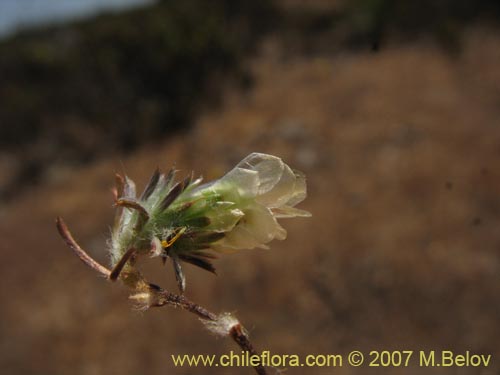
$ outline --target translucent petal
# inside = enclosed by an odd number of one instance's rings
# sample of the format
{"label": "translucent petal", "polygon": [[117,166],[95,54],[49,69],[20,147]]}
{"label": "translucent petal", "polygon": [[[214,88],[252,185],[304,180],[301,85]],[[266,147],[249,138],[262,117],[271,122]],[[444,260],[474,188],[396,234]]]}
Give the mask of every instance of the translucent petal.
{"label": "translucent petal", "polygon": [[215,210],[208,216],[210,220],[210,224],[206,230],[212,230],[218,232],[226,232],[232,230],[233,228],[244,215],[242,211],[238,209],[226,209],[222,210]]}
{"label": "translucent petal", "polygon": [[221,248],[231,250],[252,249],[256,247],[260,244],[253,236],[250,232],[239,226],[236,226],[226,237],[216,244]]}
{"label": "translucent petal", "polygon": [[259,181],[258,190],[259,195],[265,194],[274,188],[281,178],[285,164],[283,162],[280,158],[270,155],[259,153],[252,153],[240,162],[237,166],[239,168],[243,168],[247,170],[252,170],[257,172]]}
{"label": "translucent petal", "polygon": [[266,248],[265,244],[276,238],[281,240],[286,238],[286,232],[278,223],[269,209],[263,206],[256,204],[244,210],[245,215],[232,230],[221,241],[217,242],[213,248],[218,251],[225,250],[251,249],[257,247],[261,247]]}
{"label": "translucent petal", "polygon": [[277,208],[272,208],[272,211],[276,219],[277,218],[283,218],[304,217],[311,217],[311,213],[307,211],[288,206],[285,206]]}
{"label": "translucent petal", "polygon": [[305,175],[301,172],[294,170],[295,179],[295,183],[294,187],[293,192],[290,196],[290,199],[286,203],[287,206],[294,206],[302,201],[307,197],[306,179]]}
{"label": "translucent petal", "polygon": [[[239,197],[246,198],[253,198],[258,194],[259,180],[258,172],[251,170],[236,167],[229,172],[219,180],[214,183],[211,187],[213,189],[224,195],[224,199],[227,200],[232,199],[236,201]],[[234,196],[234,192],[237,192],[237,196]]]}
{"label": "translucent petal", "polygon": [[280,179],[273,188],[273,189],[264,194],[256,198],[258,202],[267,206],[268,207],[279,207],[284,205],[291,200],[296,200],[296,196],[303,195],[303,200],[305,197],[305,184],[303,184],[299,181],[297,181],[297,176],[285,163],[283,166],[283,172]]}

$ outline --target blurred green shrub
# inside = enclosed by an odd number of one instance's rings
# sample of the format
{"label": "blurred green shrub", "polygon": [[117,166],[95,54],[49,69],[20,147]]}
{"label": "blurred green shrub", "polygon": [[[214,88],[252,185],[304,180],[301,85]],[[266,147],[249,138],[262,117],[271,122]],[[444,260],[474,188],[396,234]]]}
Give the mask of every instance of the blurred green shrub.
{"label": "blurred green shrub", "polygon": [[250,50],[272,16],[273,10],[266,0],[248,2],[224,0],[214,1],[184,0],[180,1],[163,1],[149,7],[116,14],[103,15],[93,20],[38,30],[26,31],[0,44],[0,149],[5,150],[18,150],[26,146],[26,154],[36,151],[36,158],[41,163],[55,158],[79,160],[89,159],[102,152],[130,149],[142,141],[186,127],[203,97],[215,97],[222,76],[239,74],[241,57]]}
{"label": "blurred green shrub", "polygon": [[423,0],[419,1],[403,0],[346,0],[343,7],[345,12],[343,18],[349,22],[351,41],[361,43],[369,41],[377,48],[381,41],[390,33],[404,39],[412,38],[424,34],[428,34],[436,38],[444,47],[452,50],[457,48],[461,32],[464,26],[480,18],[498,23],[500,19],[500,2],[496,0]]}

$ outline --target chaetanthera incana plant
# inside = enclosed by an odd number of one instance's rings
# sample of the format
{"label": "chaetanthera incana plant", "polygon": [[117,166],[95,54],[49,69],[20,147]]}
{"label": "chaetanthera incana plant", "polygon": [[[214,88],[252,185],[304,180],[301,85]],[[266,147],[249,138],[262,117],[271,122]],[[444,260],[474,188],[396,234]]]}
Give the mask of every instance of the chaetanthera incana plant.
{"label": "chaetanthera incana plant", "polygon": [[[229,314],[214,314],[188,300],[182,295],[186,284],[181,265],[182,261],[212,272],[216,271],[211,261],[216,257],[214,253],[233,252],[243,249],[268,248],[267,244],[274,239],[284,240],[287,231],[278,223],[278,219],[310,216],[309,212],[294,207],[306,198],[306,183],[304,174],[292,169],[278,157],[260,153],[251,153],[220,179],[202,185],[202,178],[195,179],[192,174],[176,182],[176,171],[172,169],[164,175],[157,169],[141,194],[137,194],[134,182],[128,177],[116,176],[117,186],[114,193],[117,211],[108,247],[111,261],[111,271],[97,263],[76,243],[61,218],[56,219],[59,232],[70,248],[89,266],[113,281],[119,279],[133,291],[132,297],[141,309],[168,304],[181,307],[196,314],[207,323],[207,327],[217,334],[230,335],[245,351],[254,352],[246,333],[237,320]],[[181,295],[176,295],[148,282],[137,268],[142,257],[158,257],[164,262],[171,259]],[[254,367],[260,375],[265,373],[265,369],[259,365]]]}

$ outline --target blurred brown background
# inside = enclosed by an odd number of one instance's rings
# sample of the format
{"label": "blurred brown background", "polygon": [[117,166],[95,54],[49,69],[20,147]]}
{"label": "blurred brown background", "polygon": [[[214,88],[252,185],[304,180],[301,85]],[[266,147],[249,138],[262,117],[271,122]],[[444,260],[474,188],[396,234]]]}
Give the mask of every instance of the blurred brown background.
{"label": "blurred brown background", "polygon": [[[3,374],[252,374],[252,369],[173,368],[170,354],[223,354],[238,349],[230,340],[216,339],[191,315],[168,307],[141,313],[132,310],[125,288],[105,282],[76,259],[56,235],[54,216],[63,215],[78,241],[97,259],[106,264],[105,248],[113,213],[110,189],[115,171],[124,171],[143,187],[156,165],[168,169],[174,162],[181,171],[195,170],[209,180],[220,176],[251,151],[276,154],[308,176],[309,197],[300,207],[313,212],[313,217],[282,222],[289,233],[287,241],[273,243],[270,251],[250,251],[221,257],[217,262],[218,277],[186,266],[188,285],[187,296],[215,311],[232,311],[245,323],[257,348],[275,353],[306,354],[347,353],[352,350],[450,350],[493,355],[490,368],[425,369],[414,366],[405,369],[333,368],[288,368],[289,374],[497,374],[500,370],[500,64],[499,5],[494,1],[411,1],[371,0],[341,1],[164,1],[60,24],[25,29],[0,40],[0,298],[0,367]],[[172,271],[155,263],[145,265],[151,280],[174,290]]]}

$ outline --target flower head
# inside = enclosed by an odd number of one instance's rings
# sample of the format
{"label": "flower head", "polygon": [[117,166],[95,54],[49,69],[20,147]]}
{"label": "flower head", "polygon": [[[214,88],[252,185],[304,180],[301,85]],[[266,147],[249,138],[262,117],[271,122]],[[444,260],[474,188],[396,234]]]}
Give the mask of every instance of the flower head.
{"label": "flower head", "polygon": [[172,259],[180,289],[184,290],[185,282],[179,261],[188,262],[212,272],[216,271],[211,262],[215,256],[208,251],[212,250],[218,252],[236,251],[241,249],[266,248],[268,243],[274,239],[282,240],[286,238],[286,232],[276,219],[300,216],[304,217],[311,216],[308,212],[293,207],[306,197],[306,186],[304,174],[291,169],[280,158],[270,155],[258,153],[252,153],[240,162],[234,169],[218,180],[202,185],[201,178],[194,180],[192,175],[180,182],[174,183],[175,171],[171,170],[166,176],[157,170],[144,191],[137,199],[134,184],[129,178],[119,178],[116,198],[116,202],[119,207],[111,242],[112,262],[114,266],[125,266],[128,259],[122,260],[134,248],[133,256],[143,253]]}
{"label": "flower head", "polygon": [[268,248],[266,244],[275,239],[282,240],[286,238],[286,232],[277,221],[278,218],[285,218],[299,216],[305,217],[310,216],[309,212],[293,208],[306,197],[306,188],[305,177],[301,172],[293,171],[280,158],[270,155],[258,153],[253,153],[244,159],[232,170],[220,179],[205,187],[201,186],[200,190],[208,189],[221,196],[227,204],[233,207],[233,218],[224,238],[213,244],[211,248],[218,251],[249,249],[257,247]]}

